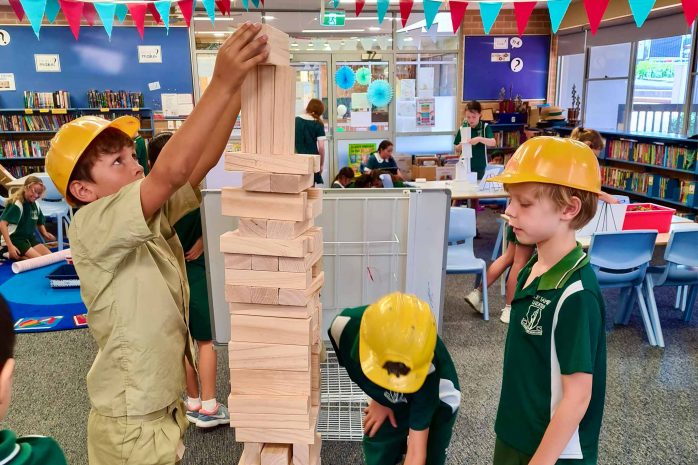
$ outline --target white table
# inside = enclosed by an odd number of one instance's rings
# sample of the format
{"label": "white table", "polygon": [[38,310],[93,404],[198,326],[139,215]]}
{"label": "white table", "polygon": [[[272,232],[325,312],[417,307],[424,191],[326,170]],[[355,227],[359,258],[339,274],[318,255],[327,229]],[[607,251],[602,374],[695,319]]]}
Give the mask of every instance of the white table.
{"label": "white table", "polygon": [[465,181],[428,181],[424,182],[408,182],[407,185],[422,189],[447,189],[451,191],[451,199],[456,200],[484,199],[501,198],[505,198],[509,197],[509,193],[502,189],[480,190],[478,183],[472,183]]}

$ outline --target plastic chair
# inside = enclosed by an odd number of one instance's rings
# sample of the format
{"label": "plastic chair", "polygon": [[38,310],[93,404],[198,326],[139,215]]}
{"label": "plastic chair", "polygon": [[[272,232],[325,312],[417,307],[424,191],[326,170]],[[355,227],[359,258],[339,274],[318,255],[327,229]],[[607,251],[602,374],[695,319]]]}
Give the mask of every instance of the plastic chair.
{"label": "plastic chair", "polygon": [[496,260],[499,255],[500,255],[502,251],[503,239],[507,224],[507,221],[501,217],[497,217],[496,221],[499,223],[499,227],[495,243],[492,252],[491,259],[492,261]]}
{"label": "plastic chair", "polygon": [[43,198],[36,201],[45,218],[54,218],[57,222],[58,246],[60,252],[64,247],[64,226],[66,233],[71,221],[72,211],[70,207],[55,186],[47,173],[37,173],[36,176],[41,179],[45,187],[45,192]]}
{"label": "plastic chair", "polygon": [[391,175],[387,173],[379,174],[379,178],[381,179],[384,188],[393,188],[394,186],[393,181]]}
{"label": "plastic chair", "polygon": [[676,292],[681,296],[678,300],[679,307],[684,313],[684,321],[689,322],[692,316],[693,310],[698,292],[698,230],[687,230],[685,231],[672,231],[666,248],[664,257],[667,263],[663,266],[649,267],[645,278],[647,296],[650,313],[658,345],[664,348],[664,340],[658,315],[658,311],[654,294],[654,288],[661,286],[677,286],[679,290],[683,289],[683,293]]}
{"label": "plastic chair", "polygon": [[618,202],[621,204],[629,204],[630,202],[629,196],[623,195],[613,195],[611,196],[615,198],[620,201]]}
{"label": "plastic chair", "polygon": [[487,292],[488,285],[486,275],[487,265],[485,261],[475,256],[473,249],[473,240],[476,234],[476,219],[475,210],[469,208],[459,207],[451,207],[450,212],[450,219],[448,237],[447,265],[446,270],[446,274],[477,274],[481,276],[482,283],[483,309],[483,316],[484,320],[489,320]]}
{"label": "plastic chair", "polygon": [[657,346],[654,328],[648,313],[647,305],[643,293],[644,282],[648,266],[654,250],[657,230],[635,230],[633,231],[609,232],[595,233],[592,237],[589,252],[590,262],[594,270],[601,288],[621,288],[621,303],[616,314],[616,323],[626,322],[633,304],[637,300],[650,346]]}

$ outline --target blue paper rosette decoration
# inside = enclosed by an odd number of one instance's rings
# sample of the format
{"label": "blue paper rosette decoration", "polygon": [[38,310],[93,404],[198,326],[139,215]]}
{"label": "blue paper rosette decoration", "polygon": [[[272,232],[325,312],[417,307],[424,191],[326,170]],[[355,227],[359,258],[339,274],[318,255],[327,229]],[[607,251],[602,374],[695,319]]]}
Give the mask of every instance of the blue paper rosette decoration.
{"label": "blue paper rosette decoration", "polygon": [[354,85],[356,78],[354,71],[350,67],[344,66],[336,71],[335,79],[337,86],[342,89],[351,89]]}
{"label": "blue paper rosette decoration", "polygon": [[369,85],[367,94],[368,101],[373,105],[377,107],[382,107],[386,106],[391,102],[393,95],[392,89],[389,83],[384,80],[376,80]]}
{"label": "blue paper rosette decoration", "polygon": [[362,67],[357,70],[355,74],[356,74],[356,80],[359,85],[369,85],[372,78],[370,69],[367,67]]}

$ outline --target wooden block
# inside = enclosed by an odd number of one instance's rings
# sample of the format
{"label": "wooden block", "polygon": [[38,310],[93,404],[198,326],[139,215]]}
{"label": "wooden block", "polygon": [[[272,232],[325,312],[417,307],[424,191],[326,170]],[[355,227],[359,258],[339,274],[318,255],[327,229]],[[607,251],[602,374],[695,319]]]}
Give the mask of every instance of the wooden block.
{"label": "wooden block", "polygon": [[273,288],[282,289],[294,289],[303,290],[308,288],[312,282],[312,271],[298,273],[271,271],[239,270],[235,270],[225,269],[225,280],[226,284],[242,286],[248,286]]}
{"label": "wooden block", "polygon": [[250,303],[264,304],[273,305],[277,305],[279,302],[279,289],[275,288],[259,287],[250,287]]}
{"label": "wooden block", "polygon": [[284,395],[295,396],[311,396],[311,376],[309,372],[291,371],[271,370],[230,369],[231,383],[231,395],[263,395],[280,396]]}
{"label": "wooden block", "polygon": [[312,344],[312,317],[304,319],[294,318],[280,318],[246,315],[231,315],[231,342],[248,342],[265,343],[288,344],[293,345],[308,346]]}
{"label": "wooden block", "polygon": [[257,171],[280,174],[294,174],[303,175],[314,174],[314,168],[316,158],[319,166],[319,155],[303,155],[299,154],[289,155],[277,155],[271,156],[271,153],[263,154],[244,152],[225,153],[225,169],[231,171]]}
{"label": "wooden block", "polygon": [[261,452],[261,465],[291,465],[292,459],[292,446],[287,444],[274,444],[266,443]]}
{"label": "wooden block", "polygon": [[235,433],[236,442],[255,442],[272,441],[280,443],[295,444],[314,444],[316,440],[316,435],[317,415],[318,409],[316,407],[311,409],[312,424],[310,429],[305,430],[289,429],[280,428],[276,429],[268,428],[236,428]]}
{"label": "wooden block", "polygon": [[231,411],[230,420],[230,426],[234,427],[249,428],[275,428],[281,425],[289,429],[308,429],[312,423],[310,412],[292,415],[275,413],[255,413],[235,414]]}
{"label": "wooden block", "polygon": [[271,192],[282,193],[299,193],[307,189],[313,185],[314,181],[314,175],[309,174],[305,175],[281,174],[272,174],[270,176],[270,186]]}
{"label": "wooden block", "polygon": [[257,153],[256,138],[254,128],[257,121],[258,92],[257,87],[257,67],[250,70],[241,87],[241,148],[243,148],[243,152],[250,153]]}
{"label": "wooden block", "polygon": [[226,302],[252,303],[251,294],[251,288],[248,286],[237,286],[225,285],[225,298]]}
{"label": "wooden block", "polygon": [[276,66],[274,69],[274,98],[272,115],[273,119],[273,132],[272,153],[276,155],[288,155],[294,153],[295,125],[295,116],[294,112],[295,100],[295,86],[296,76],[295,69],[288,66]]}
{"label": "wooden block", "polygon": [[[257,72],[258,76],[258,95],[259,109],[257,116],[256,132],[258,153],[267,154],[272,154],[273,142],[274,124],[275,88],[274,84],[275,76],[275,67],[264,66],[258,68]],[[288,155],[288,152],[282,155]]]}
{"label": "wooden block", "polygon": [[306,243],[308,249],[312,248],[312,252],[309,250],[308,254],[301,258],[295,257],[279,257],[279,271],[296,272],[300,272],[312,270],[312,267],[322,256],[323,249],[322,244],[322,229],[314,227],[308,230],[301,238],[310,238],[310,242]]}
{"label": "wooden block", "polygon": [[321,390],[319,389],[314,389],[313,387],[311,394],[311,406],[314,407],[319,406],[321,402]]}
{"label": "wooden block", "polygon": [[282,257],[294,257],[298,258],[305,257],[308,253],[308,244],[304,237],[300,236],[295,239],[268,239],[248,237],[242,237],[238,230],[226,233],[221,236],[221,251],[225,253],[259,255]]}
{"label": "wooden block", "polygon": [[240,270],[251,270],[251,260],[252,256],[248,255],[238,254],[224,254],[224,260],[225,268]]}
{"label": "wooden block", "polygon": [[242,451],[241,459],[238,464],[241,465],[261,465],[261,452],[264,444],[258,443],[253,443],[249,442],[244,444],[243,453]]}
{"label": "wooden block", "polygon": [[318,217],[322,212],[322,199],[315,198],[317,199],[309,199],[307,208],[306,213],[306,219],[312,219]]}
{"label": "wooden block", "polygon": [[242,189],[246,191],[265,192],[271,192],[271,173],[255,172],[247,171],[249,172],[243,172]]}
{"label": "wooden block", "polygon": [[261,218],[244,218],[240,217],[238,225],[238,230],[241,236],[248,237],[259,237],[264,238],[266,237],[267,223],[268,220]]}
{"label": "wooden block", "polygon": [[293,465],[318,465],[320,458],[322,441],[320,433],[316,433],[316,438],[314,444],[293,444]]}
{"label": "wooden block", "polygon": [[310,411],[310,398],[306,396],[272,396],[250,395],[230,395],[228,398],[228,405],[231,413],[242,414],[259,414],[270,413],[294,415],[308,414]]}
{"label": "wooden block", "polygon": [[261,29],[256,37],[257,37],[263,34],[267,35],[270,54],[263,64],[282,66],[289,66],[290,62],[289,45],[289,35],[267,24],[263,24]]}
{"label": "wooden block", "polygon": [[307,194],[303,192],[297,194],[263,193],[246,191],[240,188],[222,188],[222,214],[228,216],[246,217],[298,221],[304,221],[308,219],[306,209],[308,205],[307,200]]}
{"label": "wooden block", "polygon": [[251,256],[252,270],[259,271],[278,272],[278,257],[255,255]]}
{"label": "wooden block", "polygon": [[307,304],[315,293],[321,288],[324,282],[324,271],[314,278],[311,285],[308,289],[304,290],[280,289],[279,292],[279,305],[288,305],[301,306]]}
{"label": "wooden block", "polygon": [[267,238],[274,239],[294,239],[309,230],[314,224],[313,220],[311,219],[303,222],[272,220],[267,220],[267,228],[266,230]]}
{"label": "wooden block", "polygon": [[307,195],[308,199],[322,199],[323,197],[323,189],[319,188],[311,188],[307,189]]}
{"label": "wooden block", "polygon": [[312,276],[315,277],[323,270],[323,261],[322,256],[312,265],[311,270]]}
{"label": "wooden block", "polygon": [[[310,346],[268,343],[234,342],[232,341],[228,344],[229,354],[229,367],[238,369],[264,369],[288,371],[309,371],[311,366]],[[237,328],[233,326],[230,333],[236,332]]]}
{"label": "wooden block", "polygon": [[302,319],[311,318],[316,309],[316,303],[312,301],[304,306],[291,306],[269,305],[264,305],[244,303],[229,303],[230,315],[244,315],[270,317]]}

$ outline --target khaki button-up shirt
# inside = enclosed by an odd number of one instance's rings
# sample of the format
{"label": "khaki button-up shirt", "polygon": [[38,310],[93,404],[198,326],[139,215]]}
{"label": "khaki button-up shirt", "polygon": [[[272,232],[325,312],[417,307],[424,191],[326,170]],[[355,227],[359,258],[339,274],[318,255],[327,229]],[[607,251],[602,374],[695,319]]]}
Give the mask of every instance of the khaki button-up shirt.
{"label": "khaki button-up shirt", "polygon": [[189,295],[183,251],[173,226],[185,213],[200,207],[199,193],[188,184],[175,193],[163,208],[146,221],[143,215],[140,198],[141,181],[136,181],[114,194],[91,203],[78,211],[70,227],[69,235],[74,263],[81,282],[81,296],[88,309],[89,328],[98,346],[98,353],[87,377],[87,387],[92,406],[99,413],[106,416],[144,415],[164,408],[181,396],[185,385],[184,356],[191,360],[193,352],[188,330],[188,309]]}

